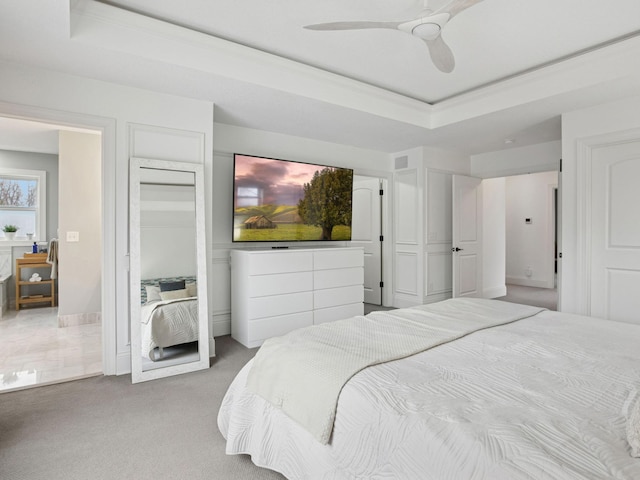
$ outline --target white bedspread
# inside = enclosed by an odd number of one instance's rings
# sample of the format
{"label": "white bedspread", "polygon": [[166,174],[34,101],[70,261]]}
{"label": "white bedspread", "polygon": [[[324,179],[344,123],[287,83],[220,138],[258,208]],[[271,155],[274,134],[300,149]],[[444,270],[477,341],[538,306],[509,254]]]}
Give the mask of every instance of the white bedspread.
{"label": "white bedspread", "polygon": [[332,431],[336,407],[341,389],[350,378],[365,367],[405,357],[448,342],[482,329],[504,324],[536,314],[544,309],[529,306],[475,299],[460,298],[399,311],[379,312],[297,330],[281,337],[268,339],[257,354],[247,381],[247,388],[277,406],[306,429],[322,444],[328,443]]}
{"label": "white bedspread", "polygon": [[196,297],[178,299],[155,302],[141,306],[142,352],[143,357],[155,360],[154,349],[158,347],[168,347],[198,340],[198,303]]}
{"label": "white bedspread", "polygon": [[356,374],[343,388],[339,398],[331,443],[323,445],[281,410],[244,388],[251,365],[245,366],[229,388],[218,414],[218,427],[227,440],[227,454],[249,453],[254,463],[280,472],[290,479],[346,479],[495,480],[640,479],[640,460],[631,457],[625,431],[629,398],[640,388],[640,326],[546,311],[535,316],[495,328],[483,330],[412,356],[367,368]]}

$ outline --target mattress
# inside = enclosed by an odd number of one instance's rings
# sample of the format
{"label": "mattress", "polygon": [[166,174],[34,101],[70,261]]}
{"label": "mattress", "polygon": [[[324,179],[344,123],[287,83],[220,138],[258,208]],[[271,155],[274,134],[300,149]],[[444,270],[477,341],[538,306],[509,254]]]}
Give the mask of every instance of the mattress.
{"label": "mattress", "polygon": [[154,349],[168,347],[196,341],[198,340],[198,307],[197,296],[179,299],[159,301],[145,304],[141,308],[141,355],[154,361],[159,359]]}
{"label": "mattress", "polygon": [[226,440],[226,454],[249,454],[255,464],[283,473],[289,479],[341,479],[368,478],[456,480],[473,479],[509,480],[532,479],[640,479],[640,459],[632,457],[626,433],[628,410],[640,395],[640,326],[555,312],[545,311],[512,323],[481,330],[414,355],[366,368],[349,379],[340,392],[330,443],[324,445],[272,403],[247,390],[246,383],[252,361],[241,370],[226,393],[218,415],[218,426]]}

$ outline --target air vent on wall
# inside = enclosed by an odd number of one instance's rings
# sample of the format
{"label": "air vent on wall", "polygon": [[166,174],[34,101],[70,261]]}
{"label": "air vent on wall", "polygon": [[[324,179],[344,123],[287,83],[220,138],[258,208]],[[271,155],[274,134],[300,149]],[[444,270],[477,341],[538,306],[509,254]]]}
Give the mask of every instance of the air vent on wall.
{"label": "air vent on wall", "polygon": [[395,169],[399,169],[408,168],[408,156],[404,155],[406,156],[397,157],[395,160]]}

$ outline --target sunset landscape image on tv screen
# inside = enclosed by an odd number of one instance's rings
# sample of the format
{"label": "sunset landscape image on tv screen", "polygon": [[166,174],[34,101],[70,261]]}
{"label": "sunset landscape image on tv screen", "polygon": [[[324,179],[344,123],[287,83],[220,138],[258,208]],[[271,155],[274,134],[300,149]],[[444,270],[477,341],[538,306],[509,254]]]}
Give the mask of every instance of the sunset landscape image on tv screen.
{"label": "sunset landscape image on tv screen", "polygon": [[234,158],[234,197],[233,242],[322,241],[347,241],[351,239],[351,230],[353,170],[299,162],[236,154]]}

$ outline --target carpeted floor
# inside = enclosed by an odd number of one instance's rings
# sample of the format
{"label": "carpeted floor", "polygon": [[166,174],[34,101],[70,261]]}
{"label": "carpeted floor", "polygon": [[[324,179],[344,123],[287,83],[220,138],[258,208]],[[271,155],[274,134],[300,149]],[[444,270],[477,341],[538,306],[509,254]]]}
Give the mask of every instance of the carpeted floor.
{"label": "carpeted floor", "polygon": [[246,349],[226,335],[216,339],[216,356],[210,369],[203,371],[132,385],[129,376],[103,376],[26,390],[0,394],[0,480],[151,479],[268,480],[285,478],[279,474],[254,466],[248,456],[225,456],[225,442],[217,427],[217,414],[223,395],[236,373],[255,353],[256,349]]}
{"label": "carpeted floor", "polygon": [[543,307],[555,311],[557,310],[558,300],[558,293],[557,289],[539,288],[507,284],[507,295],[503,297],[495,298],[499,300],[535,306]]}
{"label": "carpeted floor", "polygon": [[[0,480],[86,480],[145,479],[282,480],[283,475],[254,466],[249,456],[225,456],[225,442],[217,427],[217,413],[224,394],[235,375],[257,350],[245,348],[228,336],[216,338],[216,356],[208,370],[132,385],[129,376],[101,376],[43,387],[0,394]],[[527,303],[531,297],[517,295],[518,289],[509,288],[506,300]],[[549,298],[539,291],[539,298]]]}

